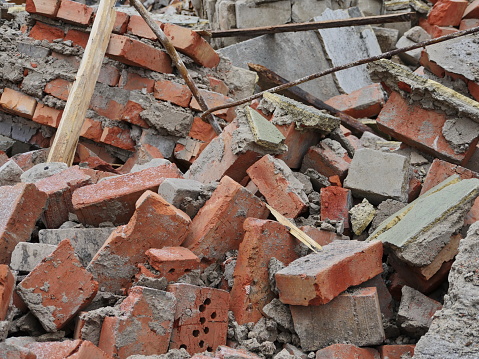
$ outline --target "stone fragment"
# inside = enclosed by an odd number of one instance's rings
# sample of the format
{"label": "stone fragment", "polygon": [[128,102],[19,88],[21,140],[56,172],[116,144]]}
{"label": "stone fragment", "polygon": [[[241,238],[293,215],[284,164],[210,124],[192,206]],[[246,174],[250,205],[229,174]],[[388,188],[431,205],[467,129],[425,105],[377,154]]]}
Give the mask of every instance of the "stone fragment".
{"label": "stone fragment", "polygon": [[30,272],[46,257],[50,255],[57,247],[56,245],[52,245],[39,243],[19,242],[12,253],[12,256],[10,266],[13,270]]}
{"label": "stone fragment", "polygon": [[[90,273],[85,270],[74,253],[74,249],[68,240],[63,240],[51,255],[47,257],[21,282],[17,286],[17,292],[25,303],[38,319],[47,332],[55,332],[62,328],[76,313],[92,301],[98,289],[98,284]],[[68,280],[57,280],[60,278],[68,278]]]}
{"label": "stone fragment", "polygon": [[61,162],[51,162],[47,163],[41,163],[34,166],[23,173],[21,177],[21,181],[25,183],[34,183],[44,178],[50,177],[67,169],[69,167],[65,163]]}
{"label": "stone fragment", "polygon": [[23,174],[23,170],[17,165],[15,161],[9,160],[3,164],[0,168],[0,186],[7,186],[14,185],[19,182],[22,174]]}
{"label": "stone fragment", "polygon": [[367,227],[371,222],[376,214],[376,210],[375,210],[374,206],[369,203],[365,197],[362,202],[353,207],[349,212],[351,216],[351,222],[353,231],[356,235],[360,235]]}
{"label": "stone fragment", "polygon": [[269,318],[273,320],[282,327],[292,332],[294,331],[293,321],[289,307],[281,302],[279,299],[275,298],[270,302],[263,307],[262,312]]}
{"label": "stone fragment", "polygon": [[329,302],[349,287],[357,285],[370,279],[382,272],[382,246],[374,242],[370,243],[355,241],[340,241],[333,241],[333,242],[323,247],[323,251],[305,256],[294,261],[285,268],[275,274],[276,282],[279,292],[279,299],[286,304],[303,306],[324,304]]}
{"label": "stone fragment", "polygon": [[284,142],[285,138],[281,132],[269,121],[252,108],[248,106],[245,110],[249,125],[253,133],[254,137],[256,143],[265,147],[270,147],[275,148],[283,142]]}
{"label": "stone fragment", "polygon": [[203,183],[194,180],[184,179],[180,179],[170,178],[172,179],[167,179],[161,183],[158,189],[158,194],[162,196],[165,200],[175,206],[175,207],[184,211],[192,218],[196,215],[197,211],[196,208],[187,208],[185,201],[196,200],[202,191],[203,189]]}

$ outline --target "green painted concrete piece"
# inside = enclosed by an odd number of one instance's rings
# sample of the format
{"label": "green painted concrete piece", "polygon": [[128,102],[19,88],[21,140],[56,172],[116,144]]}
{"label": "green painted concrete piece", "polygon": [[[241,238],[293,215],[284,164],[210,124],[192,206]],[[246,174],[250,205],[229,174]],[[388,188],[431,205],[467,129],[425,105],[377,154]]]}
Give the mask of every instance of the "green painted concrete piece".
{"label": "green painted concrete piece", "polygon": [[277,148],[285,139],[282,133],[269,121],[252,108],[248,106],[245,111],[249,125],[254,137],[255,142],[260,145],[269,148]]}

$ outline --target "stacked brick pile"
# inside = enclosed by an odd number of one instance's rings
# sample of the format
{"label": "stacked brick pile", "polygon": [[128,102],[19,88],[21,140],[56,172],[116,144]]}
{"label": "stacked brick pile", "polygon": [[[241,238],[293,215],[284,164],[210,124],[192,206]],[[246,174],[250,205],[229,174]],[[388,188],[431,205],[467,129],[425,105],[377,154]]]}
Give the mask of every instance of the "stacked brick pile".
{"label": "stacked brick pile", "polygon": [[[431,327],[436,312],[441,310],[449,272],[468,228],[478,218],[479,172],[476,164],[479,120],[479,103],[435,81],[426,67],[419,75],[389,61],[379,61],[369,67],[377,83],[348,94],[327,99],[327,103],[357,118],[370,117],[377,133],[352,134],[336,117],[276,94],[265,94],[262,99],[234,111],[221,111],[225,131],[217,137],[209,126],[194,116],[198,109],[164,52],[152,42],[152,34],[138,16],[119,13],[77,154],[76,166],[45,162],[45,155],[66,98],[75,62],[81,54],[94,10],[70,1],[28,1],[28,20],[21,32],[3,32],[0,43],[8,52],[18,54],[18,62],[2,58],[0,129],[14,139],[45,148],[18,154],[18,142],[0,139],[0,225],[0,358],[114,358],[163,357],[232,359],[359,358],[391,359],[411,357],[427,358],[432,349],[415,344]],[[235,70],[223,63],[209,45],[187,28],[161,24],[179,50],[188,56],[189,69],[196,71],[211,104],[228,102],[241,91],[228,82]],[[291,235],[291,227],[280,223],[268,208],[267,204],[289,219],[324,249],[313,252]],[[478,345],[460,332],[454,332],[452,346],[463,342],[464,351],[478,352]],[[474,284],[477,276],[471,272],[465,280]],[[460,256],[467,263],[468,249]],[[442,320],[451,314],[442,310]],[[112,160],[123,160],[119,167]]]}

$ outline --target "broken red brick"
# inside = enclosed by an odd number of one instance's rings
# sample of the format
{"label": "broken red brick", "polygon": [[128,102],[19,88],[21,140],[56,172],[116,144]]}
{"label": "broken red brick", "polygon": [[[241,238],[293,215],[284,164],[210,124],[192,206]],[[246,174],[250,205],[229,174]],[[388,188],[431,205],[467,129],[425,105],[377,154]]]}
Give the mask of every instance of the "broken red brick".
{"label": "broken red brick", "polygon": [[28,241],[35,226],[36,221],[40,216],[46,203],[47,198],[46,194],[38,190],[34,184],[20,183],[14,186],[6,186],[0,187],[0,264],[10,264],[10,259],[12,251],[19,242]]}
{"label": "broken red brick", "polygon": [[428,191],[432,188],[456,173],[462,179],[479,178],[479,174],[466,168],[438,159],[434,159],[433,163],[432,163],[424,180],[423,186],[421,191],[421,195]]}
{"label": "broken red brick", "polygon": [[111,34],[110,41],[106,53],[110,57],[125,64],[147,68],[147,69],[163,73],[172,73],[171,59],[165,52],[136,40],[121,35]]}
{"label": "broken red brick", "polygon": [[139,75],[135,73],[129,72],[124,71],[121,76],[119,82],[119,87],[129,91],[137,90],[141,90],[145,89],[147,93],[152,93],[154,88],[155,82],[153,79],[146,78]]}
{"label": "broken red brick", "polygon": [[458,26],[460,23],[464,13],[469,4],[467,0],[442,0],[435,3],[428,15],[428,22],[433,25],[444,26]]}
{"label": "broken red brick", "polygon": [[308,203],[307,197],[301,189],[295,189],[290,180],[296,180],[291,171],[284,162],[269,155],[265,155],[248,169],[247,173],[269,204],[286,217],[290,218],[294,218],[307,209]]}
{"label": "broken red brick", "polygon": [[214,92],[220,93],[221,94],[227,96],[229,92],[229,88],[228,87],[223,81],[212,76],[207,76],[210,86],[211,90]]}
{"label": "broken red brick", "polygon": [[276,296],[270,289],[268,266],[270,259],[274,257],[286,265],[299,257],[294,250],[298,244],[296,239],[292,236],[284,225],[274,221],[261,220],[253,218],[247,218],[244,223],[245,236],[239,247],[238,256],[234,273],[234,284],[231,290],[230,309],[234,314],[236,321],[240,324],[251,322],[257,322],[262,316],[261,310]]}
{"label": "broken red brick", "polygon": [[115,86],[118,84],[120,77],[120,73],[117,67],[110,65],[103,65],[100,70],[99,76],[97,81],[101,83],[105,84],[109,86]]}
{"label": "broken red brick", "polygon": [[112,359],[112,357],[108,355],[92,343],[85,340],[66,340],[61,342],[33,342],[26,344],[26,348],[30,350],[35,354],[37,359],[89,359],[93,358],[98,359]]}
{"label": "broken red brick", "polygon": [[85,49],[88,42],[89,37],[89,33],[86,32],[73,29],[70,29],[66,34],[64,41],[68,41],[68,40],[72,41],[73,45],[79,46]]}
{"label": "broken red brick", "polygon": [[[147,258],[145,251],[151,248],[161,248],[167,246],[180,246],[185,239],[191,222],[190,218],[183,212],[167,202],[158,194],[147,190],[136,202],[136,210],[127,225],[119,227],[113,232],[89,264],[88,269],[94,276],[101,286],[112,292],[117,291],[129,285],[135,273],[137,264],[145,262]],[[123,268],[119,273],[116,267],[109,264],[116,262]],[[109,272],[104,268],[110,268]]]}
{"label": "broken red brick", "polygon": [[[157,40],[157,37],[143,18],[139,15],[132,15],[129,20],[127,29],[128,33],[130,33],[134,35],[152,40]],[[161,27],[163,24],[158,21],[154,21]]]}
{"label": "broken red brick", "polygon": [[365,359],[380,359],[378,351],[374,349],[370,348],[361,348],[352,344],[334,344],[327,347],[316,352],[316,359],[354,359],[358,358]]}
{"label": "broken red brick", "polygon": [[85,118],[84,122],[80,131],[80,136],[86,138],[90,139],[96,142],[100,142],[103,132],[103,130],[101,122],[99,121],[88,118]]}
{"label": "broken red brick", "polygon": [[304,226],[298,227],[309,236],[317,243],[322,246],[324,246],[330,243],[335,240],[342,240],[343,238],[335,232],[324,230],[317,227],[310,226],[308,225],[309,226]]}
{"label": "broken red brick", "polygon": [[0,98],[0,107],[5,111],[25,118],[32,119],[36,108],[37,102],[34,98],[17,91],[13,90],[9,88],[5,88]]}
{"label": "broken red brick", "polygon": [[65,101],[67,100],[69,95],[69,91],[72,85],[72,83],[66,80],[59,78],[56,79],[51,81],[46,84],[44,91],[49,94],[60,99]]}
{"label": "broken red brick", "polygon": [[325,103],[353,117],[358,118],[370,117],[377,116],[381,110],[387,99],[386,95],[380,84],[376,83],[357,90],[350,93],[333,97],[326,101]]}
{"label": "broken red brick", "polygon": [[169,247],[167,246],[160,249],[154,248],[147,250],[145,254],[148,258],[149,264],[156,270],[161,273],[157,274],[161,277],[165,277],[169,282],[178,280],[183,275],[199,268],[200,259],[195,254],[185,247]]}
{"label": "broken red brick", "polygon": [[165,23],[163,29],[164,33],[169,39],[173,45],[179,52],[183,53],[193,59],[197,63],[205,67],[212,68],[217,66],[220,60],[218,53],[211,47],[211,45],[196,32],[184,27],[169,23]]}
{"label": "broken red brick", "polygon": [[134,101],[128,101],[124,107],[120,117],[121,120],[137,125],[143,128],[148,128],[150,127],[146,121],[141,118],[140,113],[145,110],[140,104]]}
{"label": "broken red brick", "polygon": [[[199,92],[202,96],[208,107],[208,108],[212,108],[218,106],[224,105],[233,102],[233,99],[230,98],[219,93],[214,92],[205,90],[199,90]],[[196,99],[194,97],[191,99],[190,106],[191,108],[197,111],[202,111]],[[226,119],[228,113],[228,109],[223,109],[214,112],[218,117]]]}
{"label": "broken red brick", "polygon": [[38,103],[35,109],[32,120],[35,122],[57,128],[59,125],[62,117],[63,111],[45,105],[40,103]]}
{"label": "broken red brick", "polygon": [[212,288],[200,287],[188,284],[179,283],[167,286],[167,291],[175,295],[177,302],[173,332],[171,338],[170,349],[176,349],[183,348],[191,354],[204,352],[205,351],[212,352],[219,346],[225,344],[228,325],[228,312],[230,296],[227,291]]}
{"label": "broken red brick", "polygon": [[469,81],[468,84],[468,88],[469,92],[473,98],[477,101],[479,101],[479,84],[472,81]]}
{"label": "broken red brick", "polygon": [[77,166],[73,166],[55,175],[40,180],[35,183],[36,187],[41,191],[47,194],[48,198],[47,203],[47,207],[42,216],[43,221],[47,228],[59,228],[64,222],[68,221],[69,212],[73,212],[72,195],[73,191],[83,186],[92,184],[92,178],[89,176]]}
{"label": "broken red brick", "polygon": [[4,345],[0,345],[0,357],[6,359],[37,359],[37,357],[34,352],[24,347],[20,347],[15,345],[11,345],[3,344]]}
{"label": "broken red brick", "polygon": [[27,0],[25,6],[25,10],[30,13],[42,15],[48,17],[54,18],[56,16],[58,9],[60,5],[60,0],[51,1],[47,0]]}
{"label": "broken red brick", "polygon": [[15,279],[12,273],[9,268],[7,264],[0,264],[0,321],[5,321],[7,314],[12,298],[15,285]]}
{"label": "broken red brick", "polygon": [[[52,332],[59,330],[81,309],[92,301],[98,289],[98,284],[89,272],[84,269],[81,263],[74,253],[74,249],[69,240],[63,240],[51,255],[45,258],[17,287],[17,292],[46,330]],[[59,278],[68,278],[67,281],[57,279]]]}
{"label": "broken red brick", "polygon": [[52,42],[56,39],[63,39],[65,35],[64,31],[60,28],[48,25],[37,21],[30,31],[28,36],[36,40],[46,40]]}
{"label": "broken red brick", "polygon": [[351,241],[335,241],[323,247],[323,251],[306,256],[293,261],[290,265],[275,274],[276,282],[280,294],[279,299],[286,304],[302,306],[326,304],[349,287],[360,284],[372,278],[382,272],[382,256],[383,252],[382,243],[378,241],[362,242],[349,240]]}
{"label": "broken red brick", "polygon": [[116,13],[115,22],[112,31],[113,32],[119,34],[123,34],[127,31],[127,27],[129,22],[129,15],[124,12],[118,11],[114,12]]}
{"label": "broken red brick", "polygon": [[188,235],[183,245],[188,248],[199,257],[204,262],[209,263],[224,259],[225,253],[230,250],[238,249],[244,234],[243,223],[246,218],[251,217],[262,219],[266,218],[269,213],[264,203],[239,184],[226,176],[221,179],[220,183],[209,199],[194,218]]}
{"label": "broken red brick", "polygon": [[379,352],[381,359],[401,359],[408,356],[413,358],[414,354],[415,345],[382,345],[377,348]]}
{"label": "broken red brick", "polygon": [[468,5],[463,14],[463,18],[468,19],[472,18],[475,19],[479,19],[479,0],[474,0]]}
{"label": "broken red brick", "polygon": [[77,2],[69,0],[61,0],[61,3],[57,13],[56,17],[66,22],[76,24],[84,25],[88,25],[93,14],[93,9],[87,5]]}
{"label": "broken red brick", "polygon": [[260,357],[255,354],[243,349],[236,349],[226,346],[219,346],[216,351],[215,354],[215,358],[222,359],[230,359],[234,358],[239,359],[259,359]]}
{"label": "broken red brick", "polygon": [[101,142],[117,147],[130,151],[133,151],[135,147],[135,142],[131,138],[129,129],[124,129],[117,127],[104,127],[100,140]]}
{"label": "broken red brick", "polygon": [[217,135],[213,128],[209,123],[204,121],[199,117],[194,117],[193,123],[188,136],[194,139],[205,142],[210,142],[213,138],[217,137]]}
{"label": "broken red brick", "polygon": [[167,352],[172,331],[176,302],[175,297],[170,293],[146,287],[133,287],[130,291],[128,297],[119,305],[119,310],[125,313],[116,317],[106,317],[103,322],[99,343],[99,347],[108,355],[121,359],[125,359],[132,355],[144,355],[163,354]]}
{"label": "broken red brick", "polygon": [[321,141],[318,145],[310,148],[304,157],[301,168],[304,171],[309,168],[313,169],[327,177],[338,175],[343,181],[346,176],[351,160],[346,151],[338,143],[331,141]]}
{"label": "broken red brick", "polygon": [[353,207],[351,190],[335,186],[329,186],[327,187],[321,188],[320,192],[321,196],[321,212],[320,216],[323,221],[327,219],[332,220],[343,221],[345,230],[350,228],[349,221],[349,210]]}
{"label": "broken red brick", "polygon": [[164,101],[168,101],[182,107],[188,107],[192,98],[192,93],[186,85],[182,85],[171,81],[164,80],[154,82],[154,97],[160,100]]}
{"label": "broken red brick", "polygon": [[73,205],[77,215],[82,223],[90,224],[96,226],[103,222],[109,221],[117,225],[127,223],[135,211],[135,203],[146,190],[156,191],[165,178],[182,178],[181,173],[174,164],[166,164],[150,168],[137,172],[116,177],[102,181],[98,183],[80,188],[74,191],[72,198]]}

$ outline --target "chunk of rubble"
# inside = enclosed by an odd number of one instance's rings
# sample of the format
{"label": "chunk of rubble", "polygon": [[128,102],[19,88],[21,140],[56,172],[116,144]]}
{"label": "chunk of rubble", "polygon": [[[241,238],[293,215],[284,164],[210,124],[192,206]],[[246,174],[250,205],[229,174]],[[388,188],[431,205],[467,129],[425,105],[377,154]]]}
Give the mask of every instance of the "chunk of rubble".
{"label": "chunk of rubble", "polygon": [[353,232],[357,235],[361,235],[363,231],[364,231],[374,218],[376,211],[373,205],[368,202],[365,197],[362,202],[351,208],[349,212],[351,216],[350,216]]}
{"label": "chunk of rubble", "polygon": [[248,106],[245,110],[249,125],[254,137],[255,142],[262,146],[269,148],[276,149],[285,139],[282,133],[269,121],[257,112]]}

